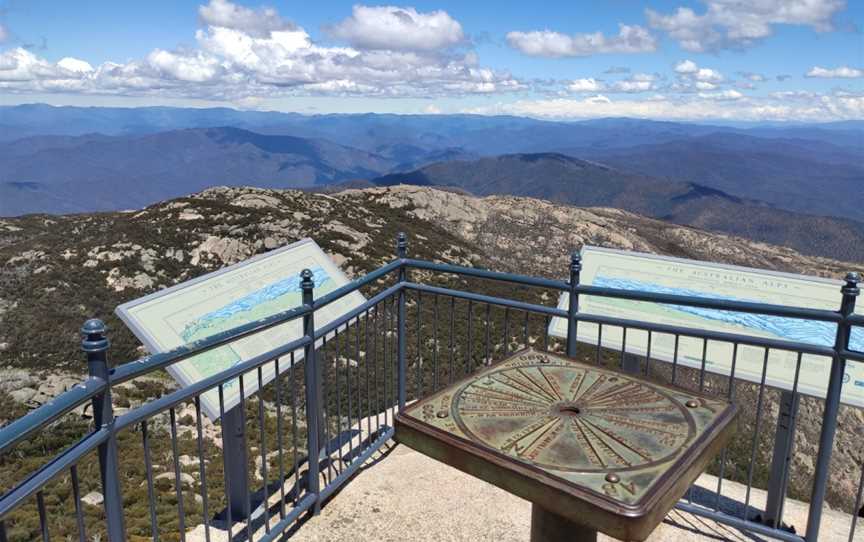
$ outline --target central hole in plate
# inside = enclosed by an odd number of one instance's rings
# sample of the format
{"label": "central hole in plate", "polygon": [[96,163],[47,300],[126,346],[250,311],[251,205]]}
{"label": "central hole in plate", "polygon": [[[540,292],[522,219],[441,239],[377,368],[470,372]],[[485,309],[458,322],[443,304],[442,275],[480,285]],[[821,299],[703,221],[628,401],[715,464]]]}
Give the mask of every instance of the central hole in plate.
{"label": "central hole in plate", "polygon": [[581,410],[578,406],[574,405],[560,405],[557,410],[561,414],[567,416],[576,416],[581,414]]}

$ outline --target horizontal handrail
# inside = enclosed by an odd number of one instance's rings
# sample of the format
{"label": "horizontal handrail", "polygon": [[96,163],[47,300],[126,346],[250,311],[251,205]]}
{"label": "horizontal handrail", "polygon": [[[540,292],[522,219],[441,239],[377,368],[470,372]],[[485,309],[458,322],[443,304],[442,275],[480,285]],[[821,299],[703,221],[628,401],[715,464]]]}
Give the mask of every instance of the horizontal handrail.
{"label": "horizontal handrail", "polygon": [[259,367],[279,357],[299,349],[313,341],[308,335],[261,354],[193,384],[182,388],[136,408],[116,418],[115,427],[118,431],[122,429],[148,419],[190,398]]}
{"label": "horizontal handrail", "polygon": [[[712,298],[618,289],[577,284],[575,290],[578,294],[666,304],[672,304],[731,311],[838,323],[844,321],[844,317],[836,311],[741,301]],[[546,279],[515,274],[498,272],[448,264],[442,264],[408,259],[403,262],[408,267],[527,285],[567,291],[571,288],[567,281]]]}
{"label": "horizontal handrail", "polygon": [[299,306],[213,335],[201,340],[178,347],[164,353],[155,354],[130,362],[118,366],[111,371],[110,382],[114,385],[125,382],[199,354],[206,352],[295,319],[313,311],[313,307]]}
{"label": "horizontal handrail", "polygon": [[394,260],[384,266],[379,268],[360,278],[353,281],[346,285],[336,289],[321,297],[314,300],[313,305],[314,309],[320,309],[341,298],[397,270],[403,266],[402,260]]}
{"label": "horizontal handrail", "polygon": [[563,310],[529,303],[516,301],[508,299],[441,287],[436,287],[418,283],[406,282],[404,286],[408,289],[440,295],[450,296],[499,306],[504,306],[552,316],[567,317],[567,312]]}
{"label": "horizontal handrail", "polygon": [[324,337],[336,329],[344,325],[367,310],[377,305],[384,300],[398,292],[403,288],[402,284],[396,284],[379,293],[359,306],[355,308],[319,329],[315,330],[315,339]]}
{"label": "horizontal handrail", "polygon": [[91,377],[54,398],[38,408],[31,411],[0,429],[0,453],[3,453],[13,446],[27,437],[80,406],[100,393],[106,388],[106,382],[99,378]]}
{"label": "horizontal handrail", "polygon": [[576,286],[577,294],[665,304],[680,305],[695,307],[738,312],[838,323],[843,321],[844,317],[837,311],[752,302],[702,297],[618,289],[585,285]]}
{"label": "horizontal handrail", "polygon": [[566,281],[549,279],[516,274],[506,273],[449,264],[441,264],[423,260],[409,259],[400,260],[403,265],[409,268],[421,269],[468,276],[537,287],[555,289],[565,291],[569,290],[569,285]]}
{"label": "horizontal handrail", "polygon": [[[835,355],[833,348],[805,343],[706,330],[665,324],[656,324],[642,321],[610,317],[579,312],[577,316],[578,321],[670,334],[678,334],[711,340],[806,353],[816,355],[831,357]],[[533,312],[567,318],[567,312],[561,309],[532,304],[440,287],[435,287],[414,283],[405,283],[406,288],[471,300]]]}
{"label": "horizontal handrail", "polygon": [[12,510],[22,501],[43,487],[59,473],[75,464],[84,456],[109,438],[111,431],[108,427],[103,427],[98,430],[90,433],[32,474],[12,490],[0,496],[0,518],[2,518]]}

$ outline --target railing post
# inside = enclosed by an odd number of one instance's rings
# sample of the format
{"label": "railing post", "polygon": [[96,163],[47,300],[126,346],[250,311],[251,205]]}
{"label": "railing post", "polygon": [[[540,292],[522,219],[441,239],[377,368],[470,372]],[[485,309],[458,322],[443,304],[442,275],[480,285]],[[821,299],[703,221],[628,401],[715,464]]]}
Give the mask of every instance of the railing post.
{"label": "railing post", "polygon": [[578,311],[578,294],[576,289],[579,284],[581,268],[581,256],[579,252],[573,252],[571,256],[569,286],[568,322],[567,329],[567,340],[566,347],[568,356],[573,357],[576,355],[577,343],[577,324],[576,319]]}
{"label": "railing post", "polygon": [[[832,363],[823,416],[819,448],[815,469],[805,539],[809,542],[814,542],[818,540],[823,505],[826,492],[832,450],[836,429],[843,379],[845,371],[846,359],[838,353],[848,348],[852,326],[844,320],[838,324],[834,347],[835,353]],[[860,279],[859,273],[848,273],[845,278],[845,284],[841,290],[843,296],[840,311],[841,315],[845,318],[854,313],[856,298],[860,292],[858,286]]]}
{"label": "railing post", "polygon": [[[325,440],[322,411],[323,407],[323,389],[322,385],[323,371],[316,359],[314,310],[311,310],[303,316],[303,331],[305,336],[312,340],[304,346],[305,370],[305,389],[306,401],[308,465],[307,480],[307,486],[310,493],[315,494],[317,499],[313,509],[313,515],[318,515],[320,511],[320,485],[319,476],[321,452]],[[312,272],[308,269],[304,269],[301,274],[302,303],[308,309],[314,309],[313,298],[314,282]]]}
{"label": "railing post", "polygon": [[100,319],[90,319],[85,322],[81,330],[82,336],[81,346],[87,357],[89,377],[102,379],[106,384],[105,391],[92,398],[92,405],[95,428],[108,430],[109,438],[98,447],[98,455],[108,538],[110,542],[125,542],[125,531],[122,498],[120,486],[118,453],[116,436],[114,432],[114,417],[107,356],[109,342],[106,336],[106,326]]}
{"label": "railing post", "polygon": [[[407,385],[406,348],[407,344],[406,331],[406,295],[403,287],[398,293],[398,329],[397,333],[398,347],[398,405],[400,413],[405,408],[407,397]],[[407,240],[404,232],[399,232],[397,239],[396,251],[398,259],[405,259],[407,256]],[[401,286],[407,281],[407,270],[404,265],[399,268],[399,280]]]}

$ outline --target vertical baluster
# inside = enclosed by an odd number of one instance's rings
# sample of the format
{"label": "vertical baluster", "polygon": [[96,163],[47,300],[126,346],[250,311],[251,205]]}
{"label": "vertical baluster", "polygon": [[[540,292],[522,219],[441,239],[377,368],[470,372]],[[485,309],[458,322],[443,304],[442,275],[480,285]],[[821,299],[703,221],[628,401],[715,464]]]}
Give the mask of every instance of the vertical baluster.
{"label": "vertical baluster", "polygon": [[[319,446],[324,455],[323,459],[326,465],[326,484],[328,484],[334,479],[332,461],[330,456],[331,452],[331,441],[329,417],[331,411],[329,407],[330,390],[330,386],[328,385],[321,396],[321,409],[323,414],[321,418],[321,422],[323,427],[323,439],[319,442]],[[320,365],[322,370],[322,376],[327,374],[324,371],[329,368],[327,357],[327,336],[321,338],[322,344],[319,354],[316,358],[316,363]]]}
{"label": "vertical baluster", "polygon": [[48,524],[47,514],[44,501],[44,496],[43,491],[39,490],[36,495],[38,512],[40,525],[40,531],[43,542],[50,542],[50,534]]}
{"label": "vertical baluster", "polygon": [[859,516],[862,505],[862,493],[864,493],[864,464],[862,464],[861,475],[859,482],[859,486],[856,495],[855,503],[851,514],[852,518],[848,540],[848,542],[853,542]]}
{"label": "vertical baluster", "polygon": [[205,532],[205,542],[211,542],[210,528],[209,503],[205,463],[205,459],[203,441],[203,435],[202,418],[200,404],[200,396],[195,396],[194,401],[196,416],[196,439],[197,451],[199,459],[199,472],[202,501],[202,509]]}
{"label": "vertical baluster", "polygon": [[[350,320],[346,324],[345,330],[342,336],[342,346],[338,348],[343,352],[346,362],[345,372],[346,384],[346,393],[347,397],[346,404],[346,416],[347,420],[346,425],[346,430],[348,437],[349,452],[353,445],[353,437],[352,430],[353,422],[352,418],[353,408],[353,393],[351,383],[350,343]],[[355,359],[359,367],[359,360]],[[344,461],[344,457],[341,459]]]}
{"label": "vertical baluster", "polygon": [[439,389],[438,380],[438,349],[439,341],[438,332],[439,310],[439,298],[438,294],[433,294],[434,298],[433,315],[433,393]]}
{"label": "vertical baluster", "polygon": [[743,519],[748,519],[746,516],[749,505],[751,493],[754,468],[756,460],[756,454],[759,438],[761,431],[762,411],[766,377],[767,373],[767,365],[770,349],[765,347],[765,353],[763,359],[763,366],[757,403],[757,409],[756,422],[751,450],[750,463],[748,469],[748,476],[745,496],[744,513]]}
{"label": "vertical baluster", "polygon": [[181,542],[185,542],[185,517],[184,500],[178,449],[176,419],[176,413],[173,407],[169,409],[171,444],[175,479],[175,491],[177,503],[179,527],[179,531]]}
{"label": "vertical baluster", "polygon": [[418,291],[416,305],[417,309],[416,324],[416,358],[415,362],[416,374],[416,392],[415,399],[420,400],[423,396],[423,360],[422,337],[421,329],[422,317],[422,291]]}
{"label": "vertical baluster", "polygon": [[455,297],[451,296],[450,300],[449,319],[449,342],[448,346],[449,352],[449,362],[448,385],[453,382],[453,373],[455,354]]}
{"label": "vertical baluster", "polygon": [[596,364],[599,365],[601,364],[602,336],[603,334],[603,325],[601,322],[598,326],[598,338],[596,350]]}
{"label": "vertical baluster", "polygon": [[233,435],[228,435],[224,423],[225,419],[224,387],[224,383],[220,383],[218,387],[220,418],[223,422],[221,428],[224,480],[224,486],[226,505],[227,529],[230,533],[233,527],[233,515],[234,503],[232,502],[231,479],[232,478],[229,474],[229,459],[226,454],[226,447],[230,446],[227,441],[233,437]]}
{"label": "vertical baluster", "polygon": [[523,336],[523,348],[529,348],[529,313],[526,309],[524,312]]}
{"label": "vertical baluster", "polygon": [[[370,314],[367,309],[365,321],[365,341],[366,359],[365,370],[366,392],[366,407],[364,414],[367,424],[367,438],[371,438],[373,434],[371,412],[373,410],[371,400],[372,397],[370,380],[372,371],[369,364],[373,363],[378,354],[374,350],[374,344],[370,347],[370,320]],[[377,310],[377,307],[373,310]]]}
{"label": "vertical baluster", "polygon": [[543,347],[544,351],[549,351],[549,330],[550,318],[548,314],[544,315],[543,340]]}
{"label": "vertical baluster", "polygon": [[[721,494],[722,481],[724,477],[727,458],[728,445],[723,447],[720,460],[721,464],[720,469],[717,488],[715,496],[714,511],[718,511],[719,507],[719,501]],[[727,400],[732,401],[734,394],[734,376],[737,363],[737,358],[739,345],[736,341],[733,345],[733,353],[727,389]]]}
{"label": "vertical baluster", "polygon": [[306,411],[307,425],[307,444],[308,456],[307,489],[316,499],[313,509],[312,514],[316,516],[320,514],[321,501],[320,496],[320,455],[324,438],[323,431],[323,399],[322,366],[317,360],[316,355],[314,306],[314,288],[313,273],[308,269],[304,269],[301,274],[302,303],[309,311],[303,316],[303,334],[310,340],[304,347]]}
{"label": "vertical baluster", "polygon": [[505,307],[504,315],[503,334],[504,351],[505,357],[509,352],[510,342],[509,321],[510,309],[509,307]]}
{"label": "vertical baluster", "polygon": [[280,500],[279,505],[279,516],[281,521],[285,516],[285,486],[284,451],[284,438],[282,408],[282,397],[283,377],[280,365],[280,358],[274,359],[274,368],[275,372],[274,379],[275,391],[277,435],[277,443],[279,471],[278,479],[279,483]]}
{"label": "vertical baluster", "polygon": [[361,341],[361,336],[365,336],[365,342],[363,342],[364,362],[362,365],[358,366],[358,370],[356,376],[356,384],[358,399],[357,398],[358,408],[358,439],[359,449],[362,450],[363,441],[362,430],[363,408],[362,383],[360,368],[362,366],[364,375],[368,373],[368,365],[371,359],[371,355],[368,348],[368,310],[362,320],[363,328],[362,335],[360,328],[361,321],[358,315],[358,326],[357,333],[355,337],[356,347],[359,356]]}
{"label": "vertical baluster", "polygon": [[79,542],[86,542],[86,532],[81,500],[79,479],[77,471],[77,465],[72,465],[70,469],[70,474],[73,492],[73,497],[75,504],[76,524],[79,537]]}
{"label": "vertical baluster", "polygon": [[703,338],[703,343],[701,363],[699,382],[699,388],[700,392],[704,391],[705,377],[707,358],[707,350],[708,340]]}
{"label": "vertical baluster", "polygon": [[[291,410],[293,451],[292,452],[293,457],[294,489],[292,497],[292,504],[296,505],[299,498],[301,488],[301,484],[299,476],[299,463],[298,452],[299,442],[297,416],[297,389],[295,373],[295,354],[293,350],[290,354],[289,376],[291,401]],[[307,456],[310,455],[307,450]]]}
{"label": "vertical baluster", "polygon": [[[374,405],[370,414],[373,415],[375,420],[376,434],[380,431],[380,419],[378,415],[381,409],[381,400],[379,390],[380,385],[379,376],[379,371],[378,366],[380,361],[379,350],[379,337],[381,334],[382,321],[385,317],[381,314],[382,310],[382,302],[379,302],[374,311],[374,327],[373,340],[374,364],[373,377]],[[372,440],[370,432],[370,446]],[[386,303],[383,309],[386,310]]]}
{"label": "vertical baluster", "polygon": [[[246,429],[247,425],[244,374],[239,374],[239,405],[238,405],[240,420],[240,426]],[[245,499],[243,511],[243,518],[246,526],[247,540],[252,541],[252,519],[251,492],[247,490],[245,493]],[[247,438],[247,432],[242,430],[241,447],[243,462],[243,474],[247,489],[249,476],[248,469],[248,461],[247,461],[249,450]]]}
{"label": "vertical baluster", "polygon": [[486,303],[485,314],[485,356],[484,365],[489,366],[491,363],[490,346],[491,332],[490,327],[491,305],[488,303]]}
{"label": "vertical baluster", "polygon": [[106,383],[104,391],[93,398],[92,403],[94,419],[94,427],[107,429],[109,438],[98,447],[98,453],[106,519],[107,534],[111,542],[124,542],[126,538],[125,532],[122,496],[119,477],[119,463],[116,434],[114,428],[114,416],[107,353],[109,342],[106,336],[106,326],[100,319],[89,319],[80,330],[83,336],[81,346],[87,358],[89,376],[100,379]]}
{"label": "vertical baluster", "polygon": [[154,483],[152,463],[149,443],[148,426],[146,420],[141,422],[141,429],[145,463],[145,469],[147,486],[148,500],[150,518],[151,538],[154,542],[158,542],[159,538],[158,524],[155,503],[156,497],[154,487]]}
{"label": "vertical baluster", "polygon": [[467,324],[466,369],[467,374],[470,374],[474,372],[473,352],[474,352],[473,344],[473,300],[468,300],[467,315],[468,320]]}
{"label": "vertical baluster", "polygon": [[790,410],[790,418],[789,437],[784,450],[784,458],[789,459],[783,461],[780,476],[781,480],[779,485],[782,489],[777,500],[775,510],[769,510],[765,508],[769,518],[775,518],[774,525],[779,527],[782,526],[782,519],[785,503],[785,494],[788,487],[788,480],[790,463],[792,459],[792,453],[794,445],[794,432],[797,415],[797,393],[799,382],[803,354],[799,351],[796,361],[796,366],[791,394],[794,406]]}
{"label": "vertical baluster", "polygon": [[[336,437],[338,449],[339,466],[340,470],[344,464],[343,449],[343,427],[341,409],[342,398],[341,389],[340,365],[342,364],[342,359],[339,336],[338,326],[334,332],[334,336],[332,342],[335,352],[334,356],[335,362],[336,400],[337,422],[337,433]],[[347,356],[344,363],[347,376],[348,367]]]}
{"label": "vertical baluster", "polygon": [[672,384],[676,384],[677,373],[678,359],[678,355],[680,338],[680,334],[675,334],[674,346],[673,355],[672,380]]}
{"label": "vertical baluster", "polygon": [[[399,281],[402,286],[398,294],[398,304],[397,339],[398,343],[397,348],[397,367],[398,408],[400,412],[405,408],[407,400],[407,362],[406,358],[407,348],[406,323],[407,318],[406,307],[406,293],[403,285],[408,281],[407,269],[403,264],[399,271]],[[404,233],[400,233],[397,240],[397,256],[401,259],[407,258],[407,241]]]}
{"label": "vertical baluster", "polygon": [[577,289],[580,280],[581,264],[581,255],[577,252],[571,253],[571,260],[569,269],[570,273],[568,300],[568,317],[566,345],[566,354],[571,357],[576,357],[578,334],[577,323],[578,309],[578,294]]}
{"label": "vertical baluster", "polygon": [[625,358],[627,354],[626,349],[627,334],[628,328],[626,327],[622,327],[622,341],[620,353],[620,368],[623,369],[625,368]]}
{"label": "vertical baluster", "polygon": [[258,390],[257,394],[259,427],[259,444],[262,462],[261,473],[263,480],[263,511],[265,530],[266,534],[270,532],[269,517],[269,493],[268,464],[265,423],[263,392],[264,387],[262,374],[263,370],[260,365],[257,369]]}
{"label": "vertical baluster", "polygon": [[645,377],[649,375],[649,368],[652,350],[652,331],[648,329],[647,334],[647,344],[645,366],[644,373]]}
{"label": "vertical baluster", "polygon": [[845,320],[855,312],[856,299],[860,292],[858,285],[860,281],[859,273],[846,274],[844,287],[840,290],[843,296],[839,313],[844,317],[844,321],[838,324],[835,338],[834,349],[835,355],[832,361],[824,410],[817,458],[816,462],[805,538],[809,541],[817,540],[820,528],[823,503],[826,495],[831,455],[837,424],[846,360],[839,352],[848,349],[852,326]]}

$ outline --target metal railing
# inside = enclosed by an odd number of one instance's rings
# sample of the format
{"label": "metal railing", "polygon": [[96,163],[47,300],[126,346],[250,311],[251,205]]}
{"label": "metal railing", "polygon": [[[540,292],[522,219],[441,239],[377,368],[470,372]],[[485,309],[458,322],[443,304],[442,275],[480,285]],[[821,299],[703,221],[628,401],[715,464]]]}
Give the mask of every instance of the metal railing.
{"label": "metal railing", "polygon": [[[399,234],[394,262],[315,300],[312,273],[303,271],[301,306],[176,349],[110,368],[105,325],[89,319],[81,330],[90,375],[86,381],[0,429],[0,460],[13,461],[15,449],[57,427],[58,421],[90,401],[92,405],[93,426],[31,471],[21,474],[0,497],[0,542],[37,536],[47,541],[56,532],[70,539],[124,541],[136,536],[185,540],[187,529],[200,526],[209,542],[212,529],[230,530],[234,540],[273,540],[298,527],[303,516],[316,513],[393,435],[392,416],[410,400],[421,398],[520,348],[531,347],[560,352],[594,363],[610,365],[654,379],[754,403],[744,429],[711,468],[717,479],[717,489],[692,488],[676,507],[741,530],[791,541],[818,540],[827,489],[846,361],[864,362],[864,354],[849,350],[851,328],[864,325],[864,317],[854,314],[858,275],[847,275],[841,306],[833,311],[593,287],[578,283],[581,263],[574,254],[567,282],[408,259],[405,235]],[[836,324],[837,332],[833,347],[580,313],[579,296],[595,296],[768,315]],[[151,377],[170,365],[295,320],[303,320],[303,336],[201,381],[118,413],[112,394],[141,379]],[[825,356],[828,385],[810,490],[806,533],[792,533],[783,522],[798,405],[801,361],[803,354]],[[798,354],[794,383],[777,401],[791,401],[788,412],[778,407],[778,429],[769,481],[757,485],[757,470],[765,466],[760,447],[767,429],[766,403],[779,393],[765,385],[771,351]],[[315,315],[325,306],[363,288],[372,290],[368,301],[324,326],[315,326]],[[764,349],[761,383],[750,384],[735,378],[739,353],[744,347]],[[730,373],[724,376],[706,372],[705,356],[710,342],[733,345]],[[680,340],[702,340],[703,358],[700,369],[678,364],[677,347]],[[98,470],[101,505],[82,505],[82,471]],[[675,342],[677,354],[669,364],[651,358],[652,338],[662,335]],[[217,427],[202,416],[201,395],[213,391],[219,394],[221,422]],[[241,405],[225,411],[223,388],[238,379]],[[644,334],[648,351],[641,357],[626,352],[627,335]],[[724,494],[723,481],[740,481],[746,491],[743,503]],[[552,317],[567,319],[567,337],[562,341],[548,334]],[[563,291],[570,294],[566,311],[538,303],[541,295],[555,299]],[[577,342],[578,325],[597,325],[596,344]],[[847,537],[853,540],[864,484],[862,472]],[[750,503],[754,487],[768,485],[767,504],[761,509]],[[603,339],[604,328],[622,330],[621,348],[611,348]],[[257,379],[259,391],[244,397],[244,379]],[[37,522],[26,523],[22,510],[35,503]],[[273,368],[275,378],[265,385],[263,370]]]}

